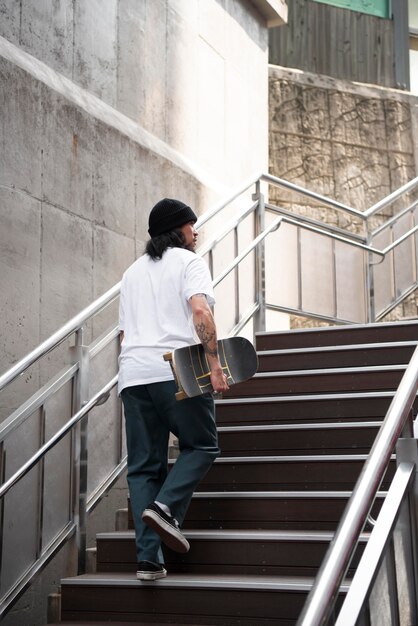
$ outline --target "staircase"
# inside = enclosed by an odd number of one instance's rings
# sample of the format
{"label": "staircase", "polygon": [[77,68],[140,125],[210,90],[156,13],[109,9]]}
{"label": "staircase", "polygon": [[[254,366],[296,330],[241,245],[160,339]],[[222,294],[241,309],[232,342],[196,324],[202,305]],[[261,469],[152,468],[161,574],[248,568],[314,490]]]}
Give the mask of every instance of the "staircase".
{"label": "staircase", "polygon": [[[295,624],[319,566],[386,411],[417,343],[418,322],[405,323],[336,327],[287,332],[257,334],[256,342],[260,364],[259,373],[249,382],[233,387],[217,404],[217,419],[222,453],[195,493],[183,527],[192,547],[187,556],[166,551],[168,578],[157,582],[143,583],[135,580],[134,530],[104,533],[97,535],[97,572],[62,580],[62,621],[80,624],[99,622],[223,626],[290,626]],[[337,610],[368,536],[366,527],[337,602]],[[372,512],[376,517],[394,471],[394,460],[386,475]]]}

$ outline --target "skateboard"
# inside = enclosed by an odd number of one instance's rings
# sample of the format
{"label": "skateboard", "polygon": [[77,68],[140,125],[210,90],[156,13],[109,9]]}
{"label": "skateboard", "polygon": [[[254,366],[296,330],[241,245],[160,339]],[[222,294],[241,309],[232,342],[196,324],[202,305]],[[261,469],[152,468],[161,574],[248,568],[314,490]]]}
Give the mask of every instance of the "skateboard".
{"label": "skateboard", "polygon": [[[210,381],[210,368],[202,344],[199,343],[176,349],[171,352],[164,354],[164,360],[170,364],[178,390],[174,397],[178,400],[214,392]],[[218,340],[218,353],[222,368],[227,377],[228,386],[247,380],[252,377],[258,369],[258,359],[252,343],[243,337],[232,337]]]}

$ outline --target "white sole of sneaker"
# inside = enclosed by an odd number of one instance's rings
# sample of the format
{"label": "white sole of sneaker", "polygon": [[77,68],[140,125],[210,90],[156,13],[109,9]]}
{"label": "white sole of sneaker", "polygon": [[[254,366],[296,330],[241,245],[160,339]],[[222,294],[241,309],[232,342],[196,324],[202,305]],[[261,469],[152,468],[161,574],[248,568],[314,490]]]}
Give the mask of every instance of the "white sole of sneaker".
{"label": "white sole of sneaker", "polygon": [[156,532],[158,533],[165,545],[166,545],[175,552],[186,554],[189,550],[190,546],[187,540],[180,531],[178,531],[174,528],[154,511],[147,509],[145,509],[142,515],[144,522]]}
{"label": "white sole of sneaker", "polygon": [[159,572],[151,572],[137,571],[137,572],[136,576],[138,580],[149,581],[154,581],[163,578],[167,576],[167,572],[164,568],[163,571]]}

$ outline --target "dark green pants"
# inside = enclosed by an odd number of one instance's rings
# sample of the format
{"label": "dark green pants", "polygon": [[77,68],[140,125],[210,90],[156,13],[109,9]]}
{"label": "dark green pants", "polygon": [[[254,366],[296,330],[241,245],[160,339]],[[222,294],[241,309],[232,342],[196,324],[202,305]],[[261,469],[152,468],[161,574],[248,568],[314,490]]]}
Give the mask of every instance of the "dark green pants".
{"label": "dark green pants", "polygon": [[[121,394],[125,412],[128,458],[128,480],[136,537],[137,561],[149,560],[156,562],[163,562],[159,536],[143,522],[141,516],[144,509],[155,500],[169,506],[172,514],[181,525],[185,515],[195,488],[207,472],[220,452],[218,446],[213,397],[207,395],[176,402],[174,395],[176,390],[174,381],[162,382],[125,388]],[[167,456],[169,435],[170,431],[178,438],[180,451],[179,456],[170,472],[167,471]]]}

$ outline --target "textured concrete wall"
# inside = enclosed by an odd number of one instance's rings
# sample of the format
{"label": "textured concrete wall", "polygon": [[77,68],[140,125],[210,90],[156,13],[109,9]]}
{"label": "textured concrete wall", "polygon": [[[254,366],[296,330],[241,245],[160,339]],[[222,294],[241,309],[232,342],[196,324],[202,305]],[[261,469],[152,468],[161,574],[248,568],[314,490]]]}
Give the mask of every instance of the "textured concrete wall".
{"label": "textured concrete wall", "polygon": [[[270,65],[269,83],[270,147],[270,173],[330,197],[361,211],[366,209],[402,185],[418,175],[418,99],[401,91],[363,85]],[[313,203],[273,187],[270,193],[271,201],[284,204],[297,212],[364,234],[362,223],[342,213],[320,208]],[[413,305],[409,302],[393,315],[398,318],[409,314],[418,308],[413,297]],[[392,207],[381,212],[383,216],[392,214]],[[380,223],[377,216],[374,225]],[[303,322],[295,320],[297,326]]]}
{"label": "textured concrete wall", "polygon": [[[0,373],[4,371],[75,314],[119,280],[124,269],[143,251],[148,211],[161,196],[180,197],[191,204],[198,213],[255,171],[267,168],[268,134],[267,28],[249,0],[106,0],[64,0],[60,1],[0,0],[0,286],[1,290]],[[2,560],[9,572],[2,582],[4,591],[13,573],[28,560],[26,549],[36,545],[36,524],[27,525],[37,509],[36,492],[38,481],[35,471],[30,480],[30,498],[18,492],[8,500],[8,544]],[[32,590],[23,596],[7,619],[7,626],[35,626],[46,622],[46,594],[55,590],[61,575],[74,573],[74,542],[65,558],[58,556]],[[71,358],[67,343],[14,383],[8,392],[0,394],[0,419],[4,418]],[[65,519],[69,498],[63,486],[68,476],[69,441],[65,439],[46,465],[47,500],[44,511],[44,525],[48,537],[53,534],[54,509]],[[117,446],[114,399],[89,421],[96,445],[92,449],[93,468],[89,476],[90,491],[112,462]],[[8,475],[31,455],[41,436],[41,417],[38,413],[21,427],[20,437],[12,436],[6,445]],[[47,438],[67,419],[71,390],[68,385],[56,400],[46,406]],[[112,530],[114,510],[127,496],[118,489],[106,501],[99,523]],[[86,333],[88,342],[116,318],[115,307]],[[104,364],[93,364],[93,389],[111,374]],[[88,537],[94,537],[96,515],[92,519]]]}
{"label": "textured concrete wall", "polygon": [[[1,302],[1,313],[4,324],[1,333],[2,371],[48,336],[90,302],[118,281],[123,271],[141,251],[146,234],[146,224],[148,209],[162,196],[180,194],[195,206],[201,207],[204,194],[196,178],[180,169],[177,165],[147,150],[118,129],[107,125],[7,60],[0,58],[0,82],[2,86],[2,166],[0,170],[0,193],[2,201],[0,236],[2,255],[1,287],[4,297]],[[13,394],[2,410],[6,412],[16,402]]]}
{"label": "textured concrete wall", "polygon": [[[0,171],[2,261],[7,269],[2,274],[4,332],[0,333],[1,354],[0,371],[25,354],[82,307],[117,281],[123,270],[139,252],[146,235],[146,213],[162,195],[180,195],[200,212],[227,190],[267,165],[267,29],[251,3],[245,0],[191,2],[178,0],[133,0],[41,2],[0,0],[0,69],[2,113]],[[20,50],[31,53],[34,62],[19,56]],[[100,98],[92,104],[92,93]]]}
{"label": "textured concrete wall", "polygon": [[265,166],[267,158],[266,132],[267,128],[267,31],[261,17],[249,0],[79,0],[42,1],[14,0],[0,0],[0,34],[131,118],[152,133],[222,180],[232,179],[236,183],[251,172]]}

